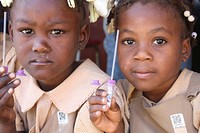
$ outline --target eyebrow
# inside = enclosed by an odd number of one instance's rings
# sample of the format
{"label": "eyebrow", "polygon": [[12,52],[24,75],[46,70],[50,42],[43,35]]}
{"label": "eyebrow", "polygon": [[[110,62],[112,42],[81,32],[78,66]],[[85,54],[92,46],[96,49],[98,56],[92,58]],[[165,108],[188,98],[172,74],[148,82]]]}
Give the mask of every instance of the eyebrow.
{"label": "eyebrow", "polygon": [[173,33],[166,29],[162,27],[158,28],[157,28],[149,31],[148,34],[150,34],[160,32],[165,32],[171,35],[173,35]]}
{"label": "eyebrow", "polygon": [[54,20],[50,20],[52,21],[48,22],[50,25],[63,24],[69,23],[69,21],[63,20],[58,20],[60,21]]}
{"label": "eyebrow", "polygon": [[[149,31],[148,34],[150,34],[160,32],[165,32],[171,35],[173,35],[173,33],[166,29],[162,27],[160,27]],[[121,33],[126,33],[135,34],[135,32],[126,28],[125,28],[121,30]]]}
{"label": "eyebrow", "polygon": [[119,32],[123,33],[127,33],[134,34],[135,32],[130,30],[126,28],[124,28]]}
{"label": "eyebrow", "polygon": [[[36,22],[35,22],[31,20],[25,19],[20,19],[22,18],[18,19],[17,18],[16,23],[24,23],[32,25],[36,25]],[[69,21],[63,20],[58,20],[60,21],[54,20],[51,21],[46,23],[49,25],[51,25],[64,24],[69,23]]]}
{"label": "eyebrow", "polygon": [[33,25],[36,25],[36,23],[30,20],[25,19],[27,20],[23,19],[19,18],[21,19],[16,19],[16,21],[14,22],[19,23],[25,23]]}

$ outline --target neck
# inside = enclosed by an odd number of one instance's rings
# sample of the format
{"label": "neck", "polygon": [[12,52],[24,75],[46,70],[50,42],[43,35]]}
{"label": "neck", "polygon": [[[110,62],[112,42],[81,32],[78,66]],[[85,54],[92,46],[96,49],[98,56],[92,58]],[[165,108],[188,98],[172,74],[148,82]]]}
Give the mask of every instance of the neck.
{"label": "neck", "polygon": [[47,92],[52,90],[54,89],[69,77],[74,71],[81,63],[82,62],[75,62],[72,68],[71,69],[70,71],[69,69],[67,73],[66,71],[66,75],[59,76],[55,78],[48,80],[40,80],[36,81],[39,83],[38,84],[42,90]]}

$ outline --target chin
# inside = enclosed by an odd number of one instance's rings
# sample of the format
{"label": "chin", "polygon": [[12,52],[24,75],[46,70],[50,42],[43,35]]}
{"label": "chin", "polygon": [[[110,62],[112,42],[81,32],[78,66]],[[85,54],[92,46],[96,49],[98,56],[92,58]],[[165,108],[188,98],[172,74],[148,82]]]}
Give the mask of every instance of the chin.
{"label": "chin", "polygon": [[29,72],[31,76],[38,80],[47,80],[51,78],[52,78],[52,74],[49,72],[45,71],[41,71],[37,70],[39,71],[31,71]]}
{"label": "chin", "polygon": [[150,89],[151,87],[152,89],[151,85],[153,84],[144,83],[146,82],[141,83],[141,81],[137,82],[133,82],[132,84],[137,90],[144,91],[149,91]]}

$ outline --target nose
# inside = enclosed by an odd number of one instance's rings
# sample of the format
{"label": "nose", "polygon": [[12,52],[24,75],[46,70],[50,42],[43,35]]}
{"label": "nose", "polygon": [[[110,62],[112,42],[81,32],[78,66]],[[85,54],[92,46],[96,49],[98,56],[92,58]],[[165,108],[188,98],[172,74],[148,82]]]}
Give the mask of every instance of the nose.
{"label": "nose", "polygon": [[44,38],[35,38],[34,43],[32,47],[32,51],[34,52],[41,53],[48,53],[51,49],[47,42],[47,40],[46,42]]}
{"label": "nose", "polygon": [[134,60],[139,61],[152,61],[153,60],[153,56],[152,51],[153,51],[150,46],[146,45],[148,44],[144,44],[140,45],[140,43],[135,50],[135,54],[133,56]]}

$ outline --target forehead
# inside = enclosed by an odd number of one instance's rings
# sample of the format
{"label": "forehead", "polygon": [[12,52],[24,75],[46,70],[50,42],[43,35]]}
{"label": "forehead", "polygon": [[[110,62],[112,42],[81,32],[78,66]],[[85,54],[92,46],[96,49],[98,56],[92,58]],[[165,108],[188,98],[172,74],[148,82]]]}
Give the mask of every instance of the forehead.
{"label": "forehead", "polygon": [[[127,8],[125,7],[123,7],[119,15],[119,27],[123,25],[124,26],[134,26],[135,24],[140,25],[140,24],[144,26],[143,27],[147,29],[148,28],[164,27],[164,28],[180,30],[181,28],[179,18],[177,18],[175,14],[171,13],[173,12],[171,11],[166,8],[164,8],[153,3],[149,3],[143,4],[139,3],[135,3]],[[136,28],[137,30],[137,27],[133,27]]]}
{"label": "forehead", "polygon": [[15,7],[26,6],[33,6],[31,7],[40,6],[38,7],[43,6],[45,6],[50,8],[55,5],[56,6],[61,6],[65,7],[67,6],[67,2],[64,0],[14,0],[14,5]]}
{"label": "forehead", "polygon": [[34,14],[38,16],[38,18],[44,15],[50,14],[58,16],[68,17],[72,17],[72,20],[75,17],[79,17],[79,13],[75,10],[68,7],[66,0],[15,0],[15,4],[14,2],[12,9],[11,7],[11,19],[14,16],[25,15]]}

